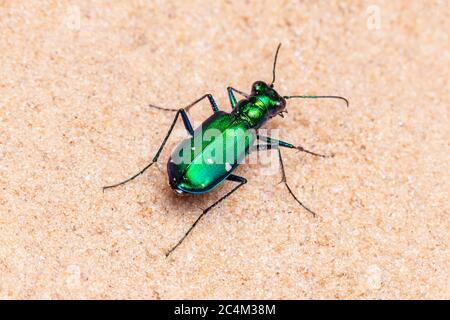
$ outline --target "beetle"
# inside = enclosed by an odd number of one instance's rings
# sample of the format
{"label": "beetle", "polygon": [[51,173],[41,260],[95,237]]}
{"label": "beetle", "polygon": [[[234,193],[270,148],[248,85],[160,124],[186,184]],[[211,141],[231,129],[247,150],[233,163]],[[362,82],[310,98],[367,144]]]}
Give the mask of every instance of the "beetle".
{"label": "beetle", "polygon": [[[122,185],[141,175],[157,161],[171,134],[180,115],[186,130],[189,134],[189,138],[185,139],[179,143],[172,153],[167,163],[168,178],[170,187],[178,194],[203,194],[211,191],[225,181],[230,181],[238,183],[235,187],[203,211],[179,241],[166,253],[167,257],[179,246],[190,233],[201,219],[214,207],[248,182],[244,177],[232,174],[246,156],[255,151],[277,149],[282,176],[282,180],[288,191],[298,204],[314,216],[314,212],[302,203],[294,194],[287,181],[280,147],[294,149],[319,157],[329,157],[329,156],[312,152],[300,146],[259,134],[257,130],[273,117],[287,112],[286,108],[287,100],[295,98],[328,98],[344,100],[348,108],[349,103],[346,98],[339,96],[308,96],[304,95],[282,96],[274,89],[276,64],[281,43],[277,47],[273,63],[272,80],[270,85],[263,81],[257,81],[253,83],[250,95],[231,87],[226,88],[232,109],[230,113],[220,110],[212,95],[207,93],[185,107],[177,109],[164,108],[154,105],[148,106],[156,109],[176,113],[172,123],[163,141],[151,162],[133,176],[121,182],[103,187],[104,190]],[[204,99],[208,99],[213,112],[199,127],[194,130],[187,113],[190,109]],[[211,155],[219,150],[227,156],[227,161],[218,161]],[[205,133],[209,131],[214,131],[214,137],[210,139],[204,139]],[[242,95],[244,99],[237,101],[235,93]]]}

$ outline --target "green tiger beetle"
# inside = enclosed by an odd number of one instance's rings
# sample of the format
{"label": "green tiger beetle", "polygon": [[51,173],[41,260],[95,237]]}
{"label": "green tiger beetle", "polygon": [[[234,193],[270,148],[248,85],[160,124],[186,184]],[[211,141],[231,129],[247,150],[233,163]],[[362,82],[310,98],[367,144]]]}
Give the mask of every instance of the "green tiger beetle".
{"label": "green tiger beetle", "polygon": [[[238,183],[234,188],[204,210],[176,244],[166,254],[167,258],[184,240],[198,223],[210,210],[248,182],[245,178],[232,173],[247,155],[253,152],[274,149],[278,150],[278,157],[282,175],[281,183],[285,185],[289,193],[299,205],[314,216],[316,215],[313,211],[303,204],[295,195],[287,182],[280,147],[298,150],[317,157],[331,157],[310,151],[300,146],[258,134],[257,130],[271,118],[277,115],[283,116],[283,112],[287,112],[286,107],[286,101],[295,98],[330,98],[344,100],[348,108],[348,100],[340,96],[308,96],[304,95],[282,96],[274,89],[276,65],[281,42],[277,48],[274,59],[272,74],[272,82],[268,84],[262,81],[257,81],[252,85],[251,93],[247,94],[232,87],[227,87],[228,97],[233,111],[229,113],[220,110],[211,94],[206,94],[185,107],[178,109],[172,109],[151,105],[149,107],[165,111],[176,112],[174,119],[162,143],[150,163],[133,176],[119,183],[103,187],[103,190],[123,185],[141,175],[157,161],[180,115],[186,130],[189,134],[189,138],[180,142],[173,152],[167,164],[167,170],[170,187],[178,194],[203,194],[209,192],[227,180]],[[200,127],[194,130],[189,119],[187,112],[205,98],[209,100],[213,113]],[[212,150],[222,150],[224,154],[232,154],[232,161],[213,161],[205,154],[210,154]],[[201,141],[199,150],[193,151],[196,139],[203,136],[207,130],[216,130],[215,139]],[[184,161],[178,161],[183,150],[192,150],[192,152],[185,152]],[[241,94],[245,98],[237,102],[234,93]],[[232,137],[231,143],[224,144],[222,139],[216,139],[219,136],[230,142],[228,137]],[[244,147],[236,151],[237,144]],[[256,132],[249,136],[249,131]]]}

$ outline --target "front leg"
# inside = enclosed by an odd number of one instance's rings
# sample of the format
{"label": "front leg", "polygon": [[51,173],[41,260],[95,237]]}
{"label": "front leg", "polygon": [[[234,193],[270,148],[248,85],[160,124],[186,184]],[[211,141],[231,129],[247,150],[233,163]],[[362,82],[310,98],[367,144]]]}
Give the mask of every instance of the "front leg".
{"label": "front leg", "polygon": [[257,134],[257,138],[269,144],[274,145],[278,145],[282,147],[293,149],[295,149],[309,154],[315,156],[326,158],[332,157],[334,156],[333,154],[329,155],[324,155],[320,154],[307,150],[301,146],[295,146],[292,144],[279,140],[270,137],[259,135],[261,134]]}
{"label": "front leg", "polygon": [[[211,94],[206,94],[196,100],[183,108],[186,112],[195,105],[202,101],[203,99],[208,98],[211,107],[214,113],[218,112],[219,110],[218,106],[213,97]],[[180,109],[176,109],[161,107],[155,105],[149,104],[149,107],[165,111],[177,112]]]}
{"label": "front leg", "polygon": [[233,92],[235,92],[243,96],[247,99],[249,96],[249,95],[243,92],[233,88],[234,87],[228,87],[227,90],[230,102],[231,105],[233,109],[236,107],[237,101],[235,97]]}

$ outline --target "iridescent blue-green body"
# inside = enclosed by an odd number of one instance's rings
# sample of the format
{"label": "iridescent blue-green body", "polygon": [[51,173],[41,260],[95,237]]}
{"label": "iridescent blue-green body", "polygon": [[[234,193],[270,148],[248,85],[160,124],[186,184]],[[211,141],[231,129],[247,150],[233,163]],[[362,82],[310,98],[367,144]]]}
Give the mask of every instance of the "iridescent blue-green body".
{"label": "iridescent blue-green body", "polygon": [[[174,119],[163,141],[151,162],[136,174],[122,182],[103,187],[104,190],[122,185],[134,179],[143,173],[157,161],[180,115],[189,134],[188,138],[179,143],[173,152],[167,164],[169,183],[172,189],[178,193],[202,194],[210,191],[226,180],[240,183],[231,190],[204,210],[176,245],[166,253],[166,257],[179,246],[203,216],[211,209],[230,195],[247,182],[245,178],[233,174],[233,172],[250,152],[277,148],[282,176],[282,181],[291,195],[299,205],[314,215],[316,214],[305,206],[293,193],[287,182],[280,147],[296,149],[315,156],[327,157],[283,141],[260,135],[255,131],[271,118],[285,112],[287,98],[332,98],[344,100],[348,107],[348,102],[345,98],[338,96],[281,96],[273,89],[275,80],[275,69],[280,43],[276,52],[273,67],[273,79],[269,85],[262,81],[254,82],[250,95],[230,87],[227,88],[232,111],[228,113],[219,109],[212,95],[206,94],[184,108],[178,109],[171,109],[150,105],[151,107],[161,110],[176,112]],[[205,98],[209,100],[213,113],[200,127],[194,130],[188,116],[187,111]],[[233,92],[241,94],[246,98],[237,102]]]}
{"label": "iridescent blue-green body", "polygon": [[[238,166],[249,152],[257,139],[252,129],[257,129],[261,126],[270,118],[282,112],[286,104],[285,99],[264,82],[258,81],[252,87],[252,92],[247,98],[236,103],[231,113],[220,111],[215,112],[194,131],[194,135],[180,143],[173,152],[167,164],[167,169],[170,186],[178,193],[205,193],[211,191],[226,179]],[[206,138],[204,133],[209,133],[210,139]]]}

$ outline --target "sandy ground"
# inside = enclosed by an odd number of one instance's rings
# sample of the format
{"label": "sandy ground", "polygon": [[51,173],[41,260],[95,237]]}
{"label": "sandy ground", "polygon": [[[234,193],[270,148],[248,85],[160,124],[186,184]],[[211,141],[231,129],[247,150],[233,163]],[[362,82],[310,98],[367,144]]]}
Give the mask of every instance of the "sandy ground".
{"label": "sandy ground", "polygon": [[[449,203],[449,124],[450,6],[448,1],[342,1],[301,2],[224,1],[215,3],[202,1],[4,1],[0,1],[0,268],[0,298],[178,298],[267,298],[271,299],[352,298],[450,298]],[[279,183],[280,175],[276,162],[241,166],[237,172],[250,182],[206,216],[178,250],[166,260],[164,253],[175,244],[203,209],[231,188],[231,182],[205,196],[177,197],[167,185],[165,160],[184,132],[180,124],[162,156],[159,164],[129,185],[102,193],[101,186],[126,178],[147,164],[169,128],[173,115],[148,108],[148,103],[177,108],[210,91],[224,110],[230,109],[225,90],[228,84],[248,92],[252,82],[259,79],[270,81],[273,56],[277,44],[282,41],[276,87],[282,94],[340,94],[351,100],[348,110],[340,101],[290,101],[288,117],[274,119],[266,128],[280,129],[280,138],[319,152],[335,152],[334,159],[322,159],[284,150],[287,177],[296,195],[320,215],[316,219],[298,206]],[[198,125],[211,111],[206,102],[189,114]],[[276,160],[276,153],[267,153],[268,159]]]}

